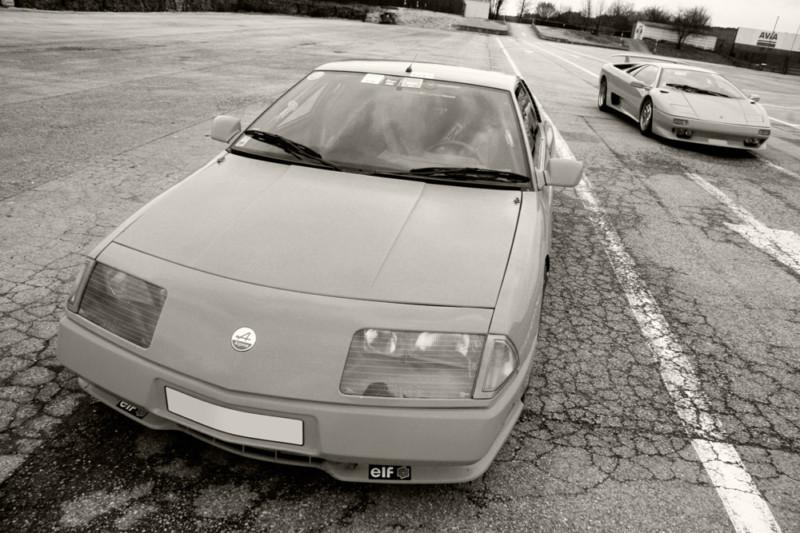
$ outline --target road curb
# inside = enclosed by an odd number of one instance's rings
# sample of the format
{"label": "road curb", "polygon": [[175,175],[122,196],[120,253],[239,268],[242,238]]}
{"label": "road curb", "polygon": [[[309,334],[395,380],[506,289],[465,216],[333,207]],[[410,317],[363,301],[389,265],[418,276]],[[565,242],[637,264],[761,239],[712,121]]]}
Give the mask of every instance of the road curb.
{"label": "road curb", "polygon": [[489,34],[498,35],[509,35],[510,33],[508,26],[504,24],[504,28],[490,28],[479,26],[475,26],[464,24],[454,24],[453,28],[460,31],[469,31]]}
{"label": "road curb", "polygon": [[532,31],[539,39],[547,41],[578,45],[586,46],[619,50],[629,50],[629,48],[621,46],[616,46],[609,44],[594,43],[583,41],[578,41],[556,37],[546,36],[541,33],[535,25],[531,24]]}

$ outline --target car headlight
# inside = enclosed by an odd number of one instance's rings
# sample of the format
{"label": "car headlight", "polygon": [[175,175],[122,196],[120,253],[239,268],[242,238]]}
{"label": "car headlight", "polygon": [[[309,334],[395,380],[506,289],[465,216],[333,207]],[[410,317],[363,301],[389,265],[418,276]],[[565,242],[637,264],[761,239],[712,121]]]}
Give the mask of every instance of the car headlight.
{"label": "car headlight", "polygon": [[146,281],[101,263],[97,263],[91,269],[82,294],[74,305],[79,315],[120,337],[144,348],[149,347],[166,297],[166,290]]}
{"label": "car headlight", "polygon": [[[486,335],[454,333],[402,331],[371,328],[357,331],[353,336],[340,384],[340,393],[353,396],[443,399],[491,398],[516,369],[517,357],[512,345],[504,337],[490,336],[488,344]],[[476,386],[476,379],[481,376],[480,386]],[[507,353],[502,346],[509,348]]]}

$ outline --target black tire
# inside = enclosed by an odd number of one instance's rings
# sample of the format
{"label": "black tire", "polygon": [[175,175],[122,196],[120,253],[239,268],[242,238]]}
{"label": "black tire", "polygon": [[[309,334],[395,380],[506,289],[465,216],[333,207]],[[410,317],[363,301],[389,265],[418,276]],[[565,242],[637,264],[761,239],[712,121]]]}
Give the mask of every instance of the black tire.
{"label": "black tire", "polygon": [[653,106],[652,101],[648,96],[643,102],[639,114],[639,128],[641,133],[646,136],[652,135]]}
{"label": "black tire", "polygon": [[607,83],[605,77],[600,80],[598,95],[598,108],[602,111],[609,111],[609,107],[607,103]]}

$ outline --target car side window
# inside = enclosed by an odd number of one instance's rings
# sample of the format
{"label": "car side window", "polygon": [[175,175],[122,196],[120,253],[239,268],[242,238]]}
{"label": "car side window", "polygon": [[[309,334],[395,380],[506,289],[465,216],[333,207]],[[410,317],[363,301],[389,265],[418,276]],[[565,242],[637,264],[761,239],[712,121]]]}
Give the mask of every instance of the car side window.
{"label": "car side window", "polygon": [[649,65],[644,67],[640,70],[633,74],[633,77],[637,79],[646,85],[650,86],[654,85],[658,73],[658,69],[655,66]]}
{"label": "car side window", "polygon": [[539,120],[534,101],[524,85],[518,84],[515,94],[523,120],[523,129],[532,149],[532,153],[535,152],[536,144],[536,136],[539,129]]}

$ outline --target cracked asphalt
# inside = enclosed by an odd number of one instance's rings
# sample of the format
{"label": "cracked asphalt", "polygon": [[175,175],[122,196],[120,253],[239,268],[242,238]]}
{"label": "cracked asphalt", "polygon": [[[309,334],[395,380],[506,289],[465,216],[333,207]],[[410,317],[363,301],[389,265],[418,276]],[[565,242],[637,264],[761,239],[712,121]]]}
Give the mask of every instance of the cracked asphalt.
{"label": "cracked asphalt", "polygon": [[[250,118],[309,70],[323,62],[346,58],[410,58],[512,72],[499,43],[505,47],[587,171],[593,191],[677,339],[690,356],[709,405],[784,532],[800,529],[800,275],[742,237],[735,213],[688,178],[687,173],[700,175],[769,228],[800,234],[800,131],[777,125],[767,150],[756,156],[715,149],[686,147],[640,136],[634,122],[595,109],[596,79],[538,50],[543,47],[594,73],[611,52],[602,49],[540,42],[522,25],[502,39],[478,34],[280,16],[198,13],[67,13],[3,10],[0,14],[0,318],[0,531],[359,531],[434,530],[473,531],[730,531],[734,529],[664,385],[651,349],[631,311],[596,225],[575,191],[555,195],[552,271],[546,291],[538,352],[522,417],[488,474],[473,483],[450,486],[370,486],[338,483],[320,471],[258,462],[230,455],[182,434],[149,431],[82,394],[73,375],[54,359],[57,325],[82,253],[147,201],[205,163],[222,147],[208,138],[210,119],[224,112]],[[800,79],[732,69],[728,76],[782,109],[800,106]]]}

